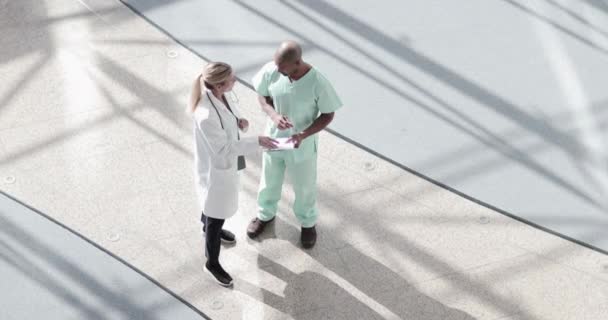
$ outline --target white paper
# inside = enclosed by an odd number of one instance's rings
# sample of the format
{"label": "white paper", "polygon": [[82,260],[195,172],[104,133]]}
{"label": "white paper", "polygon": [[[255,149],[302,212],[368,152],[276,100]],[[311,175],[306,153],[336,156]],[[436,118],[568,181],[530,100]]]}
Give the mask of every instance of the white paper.
{"label": "white paper", "polygon": [[275,138],[273,139],[277,141],[277,148],[271,150],[287,150],[294,149],[294,142],[286,142],[291,138],[287,137],[285,138]]}

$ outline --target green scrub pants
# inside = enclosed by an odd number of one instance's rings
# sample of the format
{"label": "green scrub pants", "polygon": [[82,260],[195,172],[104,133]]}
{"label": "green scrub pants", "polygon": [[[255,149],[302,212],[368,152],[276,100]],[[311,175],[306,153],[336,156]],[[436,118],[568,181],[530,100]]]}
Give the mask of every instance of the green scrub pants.
{"label": "green scrub pants", "polygon": [[263,163],[261,179],[258,197],[258,218],[263,221],[267,221],[275,217],[281,195],[285,172],[287,171],[292,182],[295,195],[295,200],[293,206],[294,213],[303,227],[309,228],[316,224],[318,213],[316,206],[317,156],[316,151],[312,157],[296,162],[289,152],[274,151],[272,152],[264,152],[263,157]]}

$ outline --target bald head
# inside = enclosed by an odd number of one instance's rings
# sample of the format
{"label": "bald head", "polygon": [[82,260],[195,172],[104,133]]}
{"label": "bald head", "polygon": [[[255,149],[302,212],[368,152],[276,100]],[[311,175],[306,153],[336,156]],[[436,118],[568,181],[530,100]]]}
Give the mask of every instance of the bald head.
{"label": "bald head", "polygon": [[299,44],[294,41],[283,41],[275,53],[274,59],[277,64],[286,63],[294,63],[300,61],[302,54],[302,50]]}

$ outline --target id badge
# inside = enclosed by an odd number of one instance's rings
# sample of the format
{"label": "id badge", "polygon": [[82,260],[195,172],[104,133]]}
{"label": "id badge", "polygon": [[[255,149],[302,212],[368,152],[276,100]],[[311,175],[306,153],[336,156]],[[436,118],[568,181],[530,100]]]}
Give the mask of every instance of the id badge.
{"label": "id badge", "polygon": [[246,168],[246,164],[245,157],[243,156],[238,156],[237,161],[237,170],[241,170]]}

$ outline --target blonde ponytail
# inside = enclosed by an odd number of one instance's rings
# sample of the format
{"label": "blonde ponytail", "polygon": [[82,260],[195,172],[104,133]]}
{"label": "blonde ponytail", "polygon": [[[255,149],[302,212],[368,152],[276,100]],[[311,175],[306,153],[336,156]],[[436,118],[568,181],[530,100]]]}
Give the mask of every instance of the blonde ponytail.
{"label": "blonde ponytail", "polygon": [[195,111],[199,101],[200,101],[202,93],[201,84],[201,79],[202,75],[199,75],[195,80],[192,86],[189,102],[187,110],[192,113]]}

